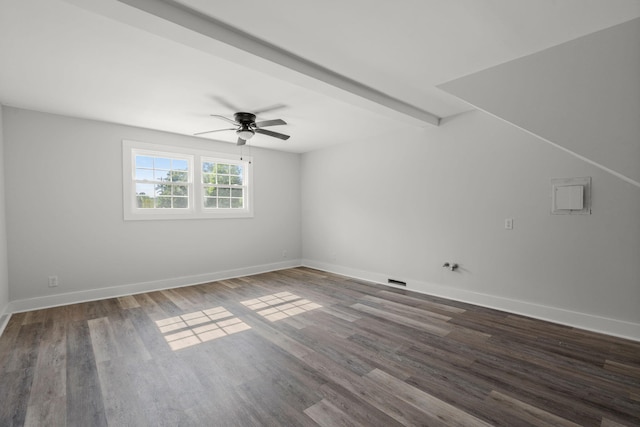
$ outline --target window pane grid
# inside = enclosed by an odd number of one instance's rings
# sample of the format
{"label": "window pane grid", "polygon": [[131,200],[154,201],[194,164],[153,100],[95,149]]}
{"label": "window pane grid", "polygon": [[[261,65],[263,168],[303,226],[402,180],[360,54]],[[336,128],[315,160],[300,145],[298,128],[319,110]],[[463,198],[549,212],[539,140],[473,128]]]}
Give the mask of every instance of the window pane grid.
{"label": "window pane grid", "polygon": [[136,207],[140,209],[188,209],[190,188],[189,175],[189,161],[184,159],[147,155],[135,155],[135,170]]}
{"label": "window pane grid", "polygon": [[247,188],[244,184],[243,169],[242,165],[223,162],[212,160],[203,161],[202,169],[203,205],[205,209],[244,209],[246,204],[245,199],[247,192]]}
{"label": "window pane grid", "polygon": [[238,159],[232,155],[205,150],[124,140],[123,145],[123,181],[130,184],[123,187],[124,220],[162,220],[208,218],[246,218],[253,217],[253,178],[250,166],[252,158]]}

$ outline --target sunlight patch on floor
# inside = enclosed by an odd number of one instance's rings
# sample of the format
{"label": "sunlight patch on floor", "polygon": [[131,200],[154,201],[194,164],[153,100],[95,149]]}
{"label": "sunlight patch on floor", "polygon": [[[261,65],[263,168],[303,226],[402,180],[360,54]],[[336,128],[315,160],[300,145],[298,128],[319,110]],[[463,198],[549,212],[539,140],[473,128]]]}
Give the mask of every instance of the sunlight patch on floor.
{"label": "sunlight patch on floor", "polygon": [[209,341],[249,329],[251,327],[245,323],[223,307],[215,307],[208,309],[194,312],[156,321],[156,325],[163,334],[166,341],[173,350],[177,350]]}
{"label": "sunlight patch on floor", "polygon": [[281,293],[272,294],[262,297],[241,302],[244,305],[272,322],[319,308],[323,306],[298,296],[289,292],[279,292]]}

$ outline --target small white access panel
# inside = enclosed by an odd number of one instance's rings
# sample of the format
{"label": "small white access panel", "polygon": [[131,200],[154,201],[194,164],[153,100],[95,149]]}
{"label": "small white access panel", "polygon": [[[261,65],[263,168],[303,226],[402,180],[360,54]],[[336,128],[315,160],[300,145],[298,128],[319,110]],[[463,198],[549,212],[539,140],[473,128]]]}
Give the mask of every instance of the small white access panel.
{"label": "small white access panel", "polygon": [[591,177],[583,178],[572,178],[552,179],[552,214],[591,214],[589,205],[590,197],[590,191]]}
{"label": "small white access panel", "polygon": [[570,185],[566,186],[555,186],[555,193],[556,209],[565,210],[582,210],[584,206],[584,201],[583,197],[584,191],[584,186],[580,185]]}

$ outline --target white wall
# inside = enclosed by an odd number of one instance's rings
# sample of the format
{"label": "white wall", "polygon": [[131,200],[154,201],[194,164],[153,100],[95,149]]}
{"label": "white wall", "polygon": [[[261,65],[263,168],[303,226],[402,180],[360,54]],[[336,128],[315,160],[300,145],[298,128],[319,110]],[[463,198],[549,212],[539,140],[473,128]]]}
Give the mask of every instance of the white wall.
{"label": "white wall", "polygon": [[[9,301],[9,294],[7,256],[7,244],[5,202],[5,179],[4,168],[5,160],[4,151],[3,112],[1,104],[0,106],[0,317],[4,314]],[[3,329],[2,321],[0,321],[0,331]]]}
{"label": "white wall", "polygon": [[440,85],[445,90],[480,108],[532,132],[581,156],[622,175],[640,185],[640,19],[635,19],[516,60]]}
{"label": "white wall", "polygon": [[[640,189],[541,141],[536,137],[485,113],[473,112],[456,117],[437,128],[429,128],[304,154],[302,158],[303,254],[305,264],[383,282],[390,278],[408,281],[408,288],[624,336],[640,338]],[[588,216],[550,215],[550,178],[592,176],[593,214]],[[451,273],[440,266],[446,261],[458,262],[462,269]],[[504,230],[504,218],[514,218],[514,230]]]}
{"label": "white wall", "polygon": [[[50,304],[59,304],[83,298],[97,298],[124,291],[108,287],[129,285],[126,290],[140,291],[159,286],[172,286],[298,264],[301,253],[299,163],[298,155],[254,148],[250,152],[254,159],[255,217],[250,219],[221,219],[146,221],[123,221],[122,192],[122,139],[128,139],[161,144],[183,144],[198,148],[208,148],[221,152],[237,153],[239,149],[234,145],[138,128],[4,107],[9,279],[9,296],[15,310]],[[59,275],[59,288],[49,288],[46,283],[49,275]],[[55,294],[78,293],[56,298]],[[288,258],[282,258],[283,250],[287,250]],[[36,301],[19,302],[31,298]]]}

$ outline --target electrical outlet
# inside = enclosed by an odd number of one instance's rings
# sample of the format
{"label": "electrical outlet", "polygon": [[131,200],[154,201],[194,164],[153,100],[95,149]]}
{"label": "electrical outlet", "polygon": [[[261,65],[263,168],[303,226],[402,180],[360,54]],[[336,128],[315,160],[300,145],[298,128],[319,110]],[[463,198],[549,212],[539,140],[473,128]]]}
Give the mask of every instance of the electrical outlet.
{"label": "electrical outlet", "polygon": [[504,228],[508,230],[512,230],[513,228],[513,219],[511,218],[506,218],[504,222]]}
{"label": "electrical outlet", "polygon": [[56,276],[49,276],[48,279],[48,286],[51,287],[57,287],[58,285],[58,277]]}
{"label": "electrical outlet", "polygon": [[282,251],[282,258],[286,258],[288,257],[288,253],[286,249]]}

